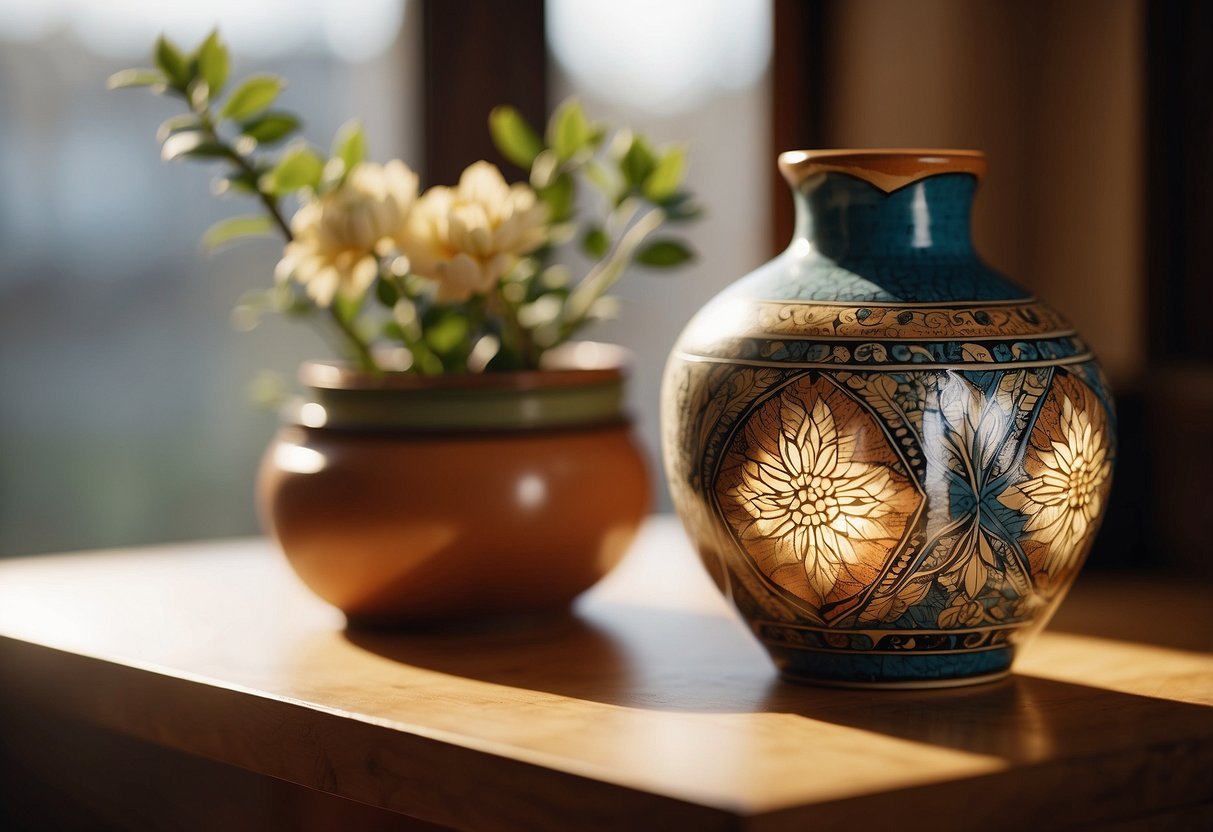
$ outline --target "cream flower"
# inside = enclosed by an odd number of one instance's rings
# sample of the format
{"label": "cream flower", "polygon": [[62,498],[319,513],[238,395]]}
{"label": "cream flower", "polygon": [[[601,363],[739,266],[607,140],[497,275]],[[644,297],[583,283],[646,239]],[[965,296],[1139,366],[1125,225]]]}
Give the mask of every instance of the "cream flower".
{"label": "cream flower", "polygon": [[897,490],[885,466],[853,461],[855,437],[839,435],[833,414],[823,398],[816,399],[810,413],[798,397],[787,397],[781,404],[781,429],[777,438],[778,457],[761,447],[752,447],[743,466],[741,481],[730,493],[754,519],[743,537],[772,539],[775,543],[774,556],[779,563],[802,563],[809,585],[823,599],[833,587],[843,564],[856,564],[858,557],[854,544],[893,536],[880,519],[888,514]]}
{"label": "cream flower", "polygon": [[463,171],[457,188],[434,186],[421,196],[412,213],[403,247],[414,273],[436,281],[439,300],[458,301],[489,292],[495,284],[514,264],[518,257],[539,247],[546,238],[546,210],[530,187],[524,184],[508,185],[499,170],[488,162],[478,161]]}
{"label": "cream flower", "polygon": [[1103,488],[1111,473],[1111,463],[1107,456],[1103,429],[1093,423],[1088,411],[1077,409],[1067,396],[1063,401],[1060,420],[1052,434],[1051,451],[1033,448],[1025,466],[1032,478],[1006,490],[998,498],[1003,505],[1028,515],[1029,519],[1024,528],[1028,538],[1045,543],[1048,547],[1043,563],[1046,572],[1054,574],[1072,558],[1076,557],[1100,514]]}
{"label": "cream flower", "polygon": [[341,186],[326,194],[308,201],[296,213],[290,226],[294,240],[288,244],[276,271],[280,279],[291,278],[304,285],[309,296],[320,306],[329,306],[337,294],[347,297],[359,297],[373,283],[378,272],[378,256],[393,248],[401,249],[409,216],[417,196],[418,182],[416,174],[397,159],[382,166],[364,162],[355,167]]}

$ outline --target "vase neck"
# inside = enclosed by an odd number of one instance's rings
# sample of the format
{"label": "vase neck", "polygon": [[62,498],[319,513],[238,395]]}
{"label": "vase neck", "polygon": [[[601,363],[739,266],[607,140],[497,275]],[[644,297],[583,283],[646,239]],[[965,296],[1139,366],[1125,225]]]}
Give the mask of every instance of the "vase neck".
{"label": "vase neck", "polygon": [[940,173],[922,178],[888,192],[850,174],[829,172],[809,177],[793,185],[796,213],[794,246],[841,263],[904,258],[968,258],[974,256],[970,232],[971,205],[977,181],[974,175],[967,173]]}

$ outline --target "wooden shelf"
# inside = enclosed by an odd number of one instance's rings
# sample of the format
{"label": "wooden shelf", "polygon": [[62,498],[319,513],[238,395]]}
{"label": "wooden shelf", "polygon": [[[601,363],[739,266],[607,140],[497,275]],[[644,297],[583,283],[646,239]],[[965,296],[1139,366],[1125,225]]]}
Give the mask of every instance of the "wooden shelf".
{"label": "wooden shelf", "polygon": [[[388,634],[346,632],[341,614],[310,596],[264,540],[217,542],[0,561],[0,748],[10,748],[9,768],[35,777],[39,765],[66,759],[78,768],[101,743],[96,767],[121,769],[129,744],[145,745],[149,759],[204,757],[240,774],[288,781],[293,797],[275,791],[276,809],[309,796],[332,796],[331,811],[476,829],[831,829],[885,823],[937,829],[1057,828],[1117,822],[1203,827],[1213,822],[1213,609],[1207,588],[1133,576],[1083,578],[1049,630],[1028,647],[1008,681],[951,691],[847,692],[795,686],[779,681],[765,655],[712,587],[672,518],[654,518],[621,568],[577,603],[572,614]],[[119,811],[95,795],[87,809],[94,818]],[[82,799],[78,787],[60,786],[64,800]],[[252,816],[253,805],[236,803],[229,811]],[[181,803],[163,798],[157,812],[170,812]],[[171,762],[142,764],[169,772]]]}

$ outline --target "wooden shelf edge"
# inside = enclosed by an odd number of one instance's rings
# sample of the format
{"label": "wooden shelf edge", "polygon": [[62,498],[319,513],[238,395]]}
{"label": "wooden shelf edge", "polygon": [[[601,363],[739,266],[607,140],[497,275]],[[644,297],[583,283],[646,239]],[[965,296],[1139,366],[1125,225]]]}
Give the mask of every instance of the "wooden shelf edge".
{"label": "wooden shelf edge", "polygon": [[[0,714],[34,709],[432,823],[479,829],[656,828],[730,829],[775,832],[802,828],[810,821],[819,829],[852,824],[857,817],[890,821],[916,811],[958,826],[996,825],[1010,813],[1049,826],[1096,822],[1144,812],[1164,812],[1213,800],[1213,783],[1193,773],[1213,769],[1213,721],[1186,739],[1110,755],[1062,757],[1042,764],[1017,766],[1014,779],[995,773],[809,805],[762,811],[708,805],[652,793],[350,717],[298,702],[211,684],[0,636]],[[1102,806],[1101,817],[1091,817],[1090,806]]]}
{"label": "wooden shelf edge", "polygon": [[274,698],[0,636],[0,714],[35,711],[75,721],[425,821],[462,828],[560,830],[571,828],[635,828],[638,817],[657,828],[738,829],[745,825],[739,813],[651,793],[357,719],[282,698]]}

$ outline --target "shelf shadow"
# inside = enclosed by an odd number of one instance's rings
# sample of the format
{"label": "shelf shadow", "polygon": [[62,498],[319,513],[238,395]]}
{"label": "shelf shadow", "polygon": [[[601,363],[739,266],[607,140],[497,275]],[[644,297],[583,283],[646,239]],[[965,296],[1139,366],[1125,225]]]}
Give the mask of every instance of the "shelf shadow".
{"label": "shelf shadow", "polygon": [[1213,584],[1189,579],[1174,573],[1135,571],[1107,573],[1094,572],[1081,574],[1048,626],[1050,632],[1062,632],[1193,652],[1213,652]]}
{"label": "shelf shadow", "polygon": [[[928,812],[936,828],[1004,828],[1008,806],[1028,806],[1041,828],[1067,828],[1213,799],[1207,774],[1213,764],[1213,708],[1030,675],[1015,675],[1000,682],[952,689],[916,691],[853,691],[808,687],[781,681],[760,646],[734,617],[618,604],[597,604],[575,613],[531,619],[479,622],[453,630],[447,627],[393,633],[348,629],[344,637],[356,647],[410,666],[488,683],[635,710],[693,715],[717,714],[715,737],[745,746],[804,748],[838,756],[844,766],[861,765],[863,749],[872,748],[874,767],[910,766],[932,747],[983,756],[965,763],[967,775],[946,784],[930,781],[878,794],[862,794],[822,806],[815,818],[824,825],[853,825],[854,818],[904,813],[914,805]],[[651,725],[656,749],[710,726],[696,718],[633,722],[625,718],[619,725]],[[804,818],[788,815],[786,828],[800,828]],[[1008,767],[1016,769],[1013,778],[994,776]],[[486,693],[484,707],[492,708],[493,695]],[[604,709],[603,719],[617,719]]]}
{"label": "shelf shadow", "polygon": [[945,690],[905,691],[854,691],[807,687],[781,681],[758,644],[730,617],[617,605],[607,615],[575,614],[476,623],[453,630],[448,627],[389,632],[348,629],[344,637],[360,648],[401,663],[459,677],[627,708],[692,713],[766,713],[789,714],[918,742],[1023,762],[1047,758],[1052,750],[1065,747],[1067,754],[1106,748],[1109,742],[1126,747],[1168,739],[1200,741],[1205,754],[1213,747],[1213,708],[1027,675],[1016,675],[1000,682]]}
{"label": "shelf shadow", "polygon": [[343,636],[356,647],[407,665],[511,687],[544,691],[568,697],[628,707],[698,711],[750,710],[761,706],[764,689],[776,676],[760,648],[736,621],[726,617],[617,605],[608,619],[571,611],[556,612],[540,616],[486,619],[455,625],[418,625],[405,629],[385,630],[348,626]]}

